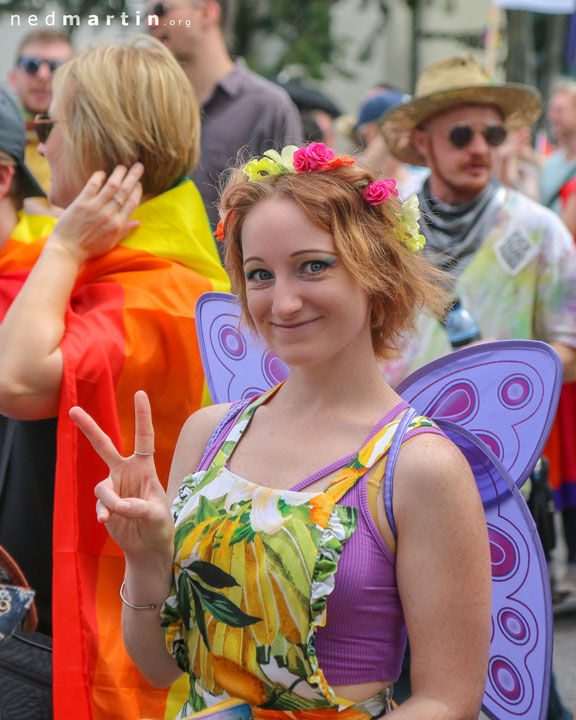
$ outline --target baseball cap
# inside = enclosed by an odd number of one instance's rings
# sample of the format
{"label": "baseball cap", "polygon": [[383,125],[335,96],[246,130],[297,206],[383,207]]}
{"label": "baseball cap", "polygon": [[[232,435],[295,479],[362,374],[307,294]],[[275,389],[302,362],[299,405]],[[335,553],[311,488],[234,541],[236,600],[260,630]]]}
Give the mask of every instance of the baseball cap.
{"label": "baseball cap", "polygon": [[25,164],[25,155],[26,137],[25,126],[19,108],[6,90],[0,88],[0,151],[9,155],[16,161],[18,169],[24,182],[24,189],[27,197],[45,197],[45,193]]}
{"label": "baseball cap", "polygon": [[410,96],[402,92],[390,89],[380,93],[371,97],[361,106],[356,123],[355,129],[366,123],[378,121],[377,120],[383,115],[394,107],[409,100]]}

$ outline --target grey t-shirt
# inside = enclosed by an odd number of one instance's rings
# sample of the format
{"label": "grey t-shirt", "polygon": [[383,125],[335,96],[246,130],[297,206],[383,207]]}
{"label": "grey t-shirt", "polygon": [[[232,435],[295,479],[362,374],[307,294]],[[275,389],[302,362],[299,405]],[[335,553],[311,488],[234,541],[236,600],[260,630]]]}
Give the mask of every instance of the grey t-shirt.
{"label": "grey t-shirt", "polygon": [[219,194],[218,185],[220,175],[226,168],[235,165],[239,151],[248,159],[271,148],[279,149],[288,144],[301,144],[302,130],[298,110],[284,90],[273,83],[249,70],[242,59],[237,59],[233,70],[218,83],[211,97],[202,108],[201,151],[199,164],[191,176],[201,193],[211,223],[214,229],[219,219],[216,206]]}

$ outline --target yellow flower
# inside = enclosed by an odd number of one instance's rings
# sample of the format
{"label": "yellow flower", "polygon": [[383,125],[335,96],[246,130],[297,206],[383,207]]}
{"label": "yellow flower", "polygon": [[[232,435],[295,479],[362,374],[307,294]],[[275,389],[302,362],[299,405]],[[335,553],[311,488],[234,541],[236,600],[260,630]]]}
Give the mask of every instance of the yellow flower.
{"label": "yellow flower", "polygon": [[425,236],[419,233],[412,235],[406,235],[404,241],[407,248],[412,252],[416,252],[420,250],[425,246],[426,242]]}
{"label": "yellow flower", "polygon": [[261,159],[255,158],[251,160],[243,166],[242,170],[248,177],[249,181],[255,181],[260,179],[266,175],[275,175],[280,174],[281,170],[280,166],[270,158],[266,157],[259,158]]}
{"label": "yellow flower", "polygon": [[402,214],[404,221],[408,228],[413,228],[417,226],[420,216],[419,204],[417,195],[414,192],[402,205]]}
{"label": "yellow flower", "polygon": [[396,237],[412,252],[416,252],[423,248],[426,243],[426,238],[420,232],[419,220],[421,216],[419,208],[418,196],[414,192],[402,205],[402,212],[396,216],[402,226],[402,230],[395,229],[394,232]]}

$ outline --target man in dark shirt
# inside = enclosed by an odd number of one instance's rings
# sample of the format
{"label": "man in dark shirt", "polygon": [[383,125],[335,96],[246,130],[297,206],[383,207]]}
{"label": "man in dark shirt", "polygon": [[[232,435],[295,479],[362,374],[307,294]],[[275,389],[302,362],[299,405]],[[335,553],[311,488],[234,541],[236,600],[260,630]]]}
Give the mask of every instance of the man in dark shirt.
{"label": "man in dark shirt", "polygon": [[213,228],[218,222],[217,204],[219,177],[224,170],[235,163],[239,151],[248,156],[260,155],[269,148],[278,149],[287,144],[300,144],[302,134],[299,114],[286,92],[275,84],[250,71],[242,59],[232,60],[226,47],[224,32],[228,10],[228,0],[186,0],[171,3],[166,0],[148,9],[148,29],[170,49],[182,65],[195,91],[202,110],[201,159],[192,176],[203,198]]}

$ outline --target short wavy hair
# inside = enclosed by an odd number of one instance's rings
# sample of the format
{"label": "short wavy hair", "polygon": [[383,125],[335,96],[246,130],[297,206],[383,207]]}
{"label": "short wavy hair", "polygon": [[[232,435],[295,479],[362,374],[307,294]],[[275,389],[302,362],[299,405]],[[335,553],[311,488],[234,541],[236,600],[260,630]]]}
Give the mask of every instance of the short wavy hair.
{"label": "short wavy hair", "polygon": [[70,162],[70,179],[83,185],[94,171],[103,170],[108,174],[119,164],[129,167],[137,161],[141,161],[145,169],[141,182],[145,194],[157,195],[167,190],[193,170],[199,158],[200,136],[200,114],[193,89],[181,66],[163,44],[151,37],[139,36],[126,45],[103,45],[86,50],[59,67],[54,76],[54,96]]}
{"label": "short wavy hair", "polygon": [[246,286],[243,268],[242,229],[249,212],[260,202],[273,197],[289,198],[303,211],[311,222],[332,235],[338,255],[368,296],[371,303],[371,333],[374,352],[380,358],[388,357],[399,347],[402,337],[415,329],[419,314],[423,311],[442,317],[448,304],[449,277],[430,263],[422,252],[413,253],[398,240],[394,231],[402,229],[398,217],[402,205],[394,195],[380,205],[370,205],[362,198],[366,183],[376,180],[369,171],[357,163],[350,166],[345,165],[324,171],[278,174],[249,182],[240,169],[233,170],[221,196],[221,213],[226,246],[225,264],[230,276],[233,290],[239,297],[246,322],[255,331],[255,326],[247,307]]}

